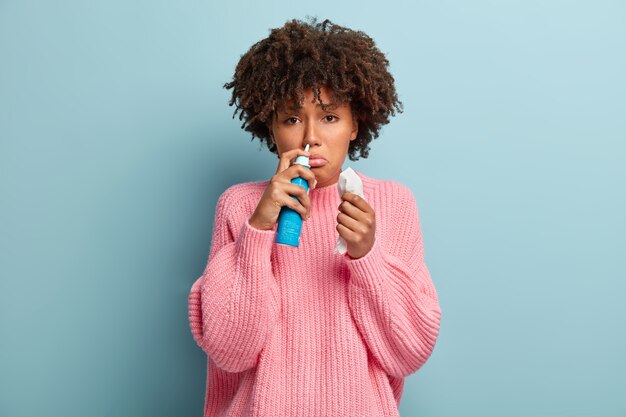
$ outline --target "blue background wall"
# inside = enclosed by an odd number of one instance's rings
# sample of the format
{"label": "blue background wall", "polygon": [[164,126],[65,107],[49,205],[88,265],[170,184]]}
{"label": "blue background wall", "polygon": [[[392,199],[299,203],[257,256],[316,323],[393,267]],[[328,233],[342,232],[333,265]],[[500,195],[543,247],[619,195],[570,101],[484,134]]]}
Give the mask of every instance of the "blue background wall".
{"label": "blue background wall", "polygon": [[[269,179],[277,160],[242,130],[222,86],[231,77],[241,53],[288,19],[315,15],[368,33],[388,56],[405,112],[396,116],[372,145],[370,159],[345,163],[371,176],[404,182],[414,191],[420,210],[427,262],[440,297],[443,315],[440,337],[428,364],[407,379],[400,411],[403,416],[626,416],[625,248],[626,4],[618,1],[452,1],[362,3],[321,1],[305,5],[287,1],[255,3],[190,1],[0,1],[0,416],[201,416],[204,397],[206,356],[192,339],[187,320],[187,293],[193,281],[201,274],[209,252],[216,200],[225,187],[238,182]],[[397,160],[410,151],[417,162],[406,166]]]}

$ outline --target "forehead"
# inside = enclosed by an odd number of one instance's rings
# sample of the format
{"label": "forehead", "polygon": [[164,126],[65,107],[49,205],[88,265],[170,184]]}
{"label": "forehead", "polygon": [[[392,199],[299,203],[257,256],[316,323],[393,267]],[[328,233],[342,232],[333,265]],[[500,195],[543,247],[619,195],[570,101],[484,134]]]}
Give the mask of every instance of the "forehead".
{"label": "forehead", "polygon": [[[320,86],[320,98],[326,109],[333,110],[345,107],[349,107],[349,103],[337,100],[334,98],[331,90],[325,86]],[[299,103],[299,107],[310,107],[316,109],[322,109],[322,106],[319,100],[315,99],[313,89],[310,87],[304,90],[304,100]],[[276,106],[279,112],[292,111],[296,110],[293,104],[292,98],[288,97]]]}

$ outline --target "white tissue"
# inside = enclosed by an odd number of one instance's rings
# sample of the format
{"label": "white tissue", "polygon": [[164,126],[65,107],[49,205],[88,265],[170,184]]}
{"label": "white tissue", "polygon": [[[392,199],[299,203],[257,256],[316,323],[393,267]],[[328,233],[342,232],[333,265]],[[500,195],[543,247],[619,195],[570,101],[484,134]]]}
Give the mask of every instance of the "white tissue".
{"label": "white tissue", "polygon": [[[349,167],[341,172],[339,178],[337,186],[340,198],[344,192],[350,192],[358,195],[364,199],[363,187],[361,179],[352,168]],[[340,236],[336,245],[335,252],[343,255],[347,250],[347,242]]]}

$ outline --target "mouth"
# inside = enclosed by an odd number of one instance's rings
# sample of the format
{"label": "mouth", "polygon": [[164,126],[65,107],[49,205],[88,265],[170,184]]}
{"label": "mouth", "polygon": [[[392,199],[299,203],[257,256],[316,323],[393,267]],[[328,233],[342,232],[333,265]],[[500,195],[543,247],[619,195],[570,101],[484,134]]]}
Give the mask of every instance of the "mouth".
{"label": "mouth", "polygon": [[320,158],[317,158],[313,159],[309,159],[309,164],[311,168],[316,168],[321,167],[327,164],[327,161],[324,159]]}

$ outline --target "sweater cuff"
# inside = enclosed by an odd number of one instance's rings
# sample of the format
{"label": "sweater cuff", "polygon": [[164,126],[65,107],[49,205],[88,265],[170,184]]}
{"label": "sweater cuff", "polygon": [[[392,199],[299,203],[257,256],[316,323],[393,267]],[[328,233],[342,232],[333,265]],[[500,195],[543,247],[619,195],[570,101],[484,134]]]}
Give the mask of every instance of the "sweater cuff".
{"label": "sweater cuff", "polygon": [[377,238],[370,251],[360,258],[351,258],[346,252],[346,261],[348,269],[350,272],[350,282],[360,287],[370,287],[374,285],[378,285],[380,279],[384,274],[384,252]]}
{"label": "sweater cuff", "polygon": [[236,245],[237,251],[244,255],[244,257],[251,257],[257,259],[265,259],[270,260],[271,252],[276,232],[272,229],[266,230],[257,229],[250,225],[249,220],[247,218],[240,230],[240,234]]}

